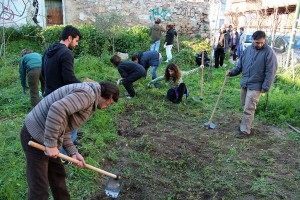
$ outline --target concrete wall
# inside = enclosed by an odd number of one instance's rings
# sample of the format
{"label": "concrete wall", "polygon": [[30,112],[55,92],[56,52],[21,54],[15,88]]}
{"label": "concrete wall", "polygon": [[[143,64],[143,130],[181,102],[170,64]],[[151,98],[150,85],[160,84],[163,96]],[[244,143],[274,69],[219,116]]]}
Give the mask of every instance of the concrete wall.
{"label": "concrete wall", "polygon": [[[204,38],[209,37],[209,18],[208,18],[210,6],[209,0],[128,0],[60,0],[63,8],[63,23],[76,25],[83,24],[90,24],[94,22],[97,15],[112,13],[117,13],[124,16],[127,26],[141,25],[148,26],[152,25],[155,18],[161,18],[163,27],[169,22],[174,22],[177,32],[189,35],[194,35],[199,34]],[[34,0],[3,0],[1,4],[2,8],[2,13],[0,16],[1,24],[5,26],[20,26],[24,24],[35,24],[32,19],[36,10],[36,7],[32,5]],[[46,18],[47,16],[45,5],[45,0],[36,0],[38,3],[38,12],[37,17],[38,25],[42,27],[47,26]]]}
{"label": "concrete wall", "polygon": [[141,25],[148,26],[152,25],[155,18],[160,18],[162,21],[162,25],[164,25],[168,22],[172,22],[176,24],[176,29],[179,33],[182,32],[191,35],[199,34],[205,38],[209,36],[209,21],[208,17],[209,11],[209,0],[135,0],[129,1],[131,0],[65,0],[65,17],[66,23],[77,24],[91,23],[95,21],[96,15],[111,13],[118,13],[124,16],[128,26]]}

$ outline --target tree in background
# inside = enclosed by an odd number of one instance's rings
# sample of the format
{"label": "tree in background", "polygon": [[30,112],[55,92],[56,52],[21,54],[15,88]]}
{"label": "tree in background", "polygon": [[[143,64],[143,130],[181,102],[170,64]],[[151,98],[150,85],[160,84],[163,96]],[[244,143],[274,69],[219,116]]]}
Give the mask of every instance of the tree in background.
{"label": "tree in background", "polygon": [[97,30],[101,33],[109,40],[110,46],[112,47],[113,55],[115,52],[115,39],[118,35],[119,31],[118,30],[123,27],[124,27],[124,16],[121,15],[116,13],[109,13],[105,14],[96,16],[96,19],[94,25]]}

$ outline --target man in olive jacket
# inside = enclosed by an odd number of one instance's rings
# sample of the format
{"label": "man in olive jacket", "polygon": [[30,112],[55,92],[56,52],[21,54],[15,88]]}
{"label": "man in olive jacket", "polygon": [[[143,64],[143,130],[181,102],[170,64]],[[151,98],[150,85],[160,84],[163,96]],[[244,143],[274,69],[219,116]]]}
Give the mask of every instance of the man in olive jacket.
{"label": "man in olive jacket", "polygon": [[253,129],[254,120],[254,116],[257,104],[259,100],[261,93],[265,93],[269,91],[274,80],[276,74],[277,68],[277,60],[275,54],[271,48],[267,45],[265,40],[266,36],[263,31],[257,31],[252,35],[253,41],[252,45],[246,48],[243,54],[240,58],[236,66],[232,69],[227,71],[226,74],[228,76],[235,76],[242,73],[242,77],[240,82],[241,90],[240,94],[241,104],[243,108],[243,115],[242,120],[240,126],[240,130],[236,137],[239,138],[243,138],[247,137],[251,135],[251,129]]}

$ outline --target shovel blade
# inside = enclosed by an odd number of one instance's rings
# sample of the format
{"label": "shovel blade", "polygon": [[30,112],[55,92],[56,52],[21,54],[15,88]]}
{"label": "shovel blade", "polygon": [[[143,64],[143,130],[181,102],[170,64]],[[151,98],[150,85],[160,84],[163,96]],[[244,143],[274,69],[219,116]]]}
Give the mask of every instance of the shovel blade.
{"label": "shovel blade", "polygon": [[193,97],[192,99],[195,101],[200,101],[204,99],[201,97]]}
{"label": "shovel blade", "polygon": [[216,125],[212,122],[208,122],[204,124],[204,127],[206,127],[206,129],[215,129]]}
{"label": "shovel blade", "polygon": [[109,179],[107,183],[105,188],[105,192],[107,196],[113,198],[117,198],[121,188],[123,181],[122,179],[115,179],[111,177],[109,177]]}

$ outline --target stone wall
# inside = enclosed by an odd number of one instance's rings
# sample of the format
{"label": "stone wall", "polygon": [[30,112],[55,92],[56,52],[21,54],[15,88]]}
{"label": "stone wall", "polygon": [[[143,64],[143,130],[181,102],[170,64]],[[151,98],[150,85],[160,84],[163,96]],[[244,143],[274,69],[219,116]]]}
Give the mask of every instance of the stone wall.
{"label": "stone wall", "polygon": [[67,24],[75,24],[94,23],[96,15],[111,13],[117,13],[124,16],[127,24],[129,26],[139,25],[148,26],[152,25],[155,18],[160,18],[162,21],[162,25],[165,26],[167,22],[174,22],[177,32],[192,35],[200,34],[202,38],[209,38],[209,21],[208,17],[209,9],[209,0],[135,0],[65,0],[65,18]]}

